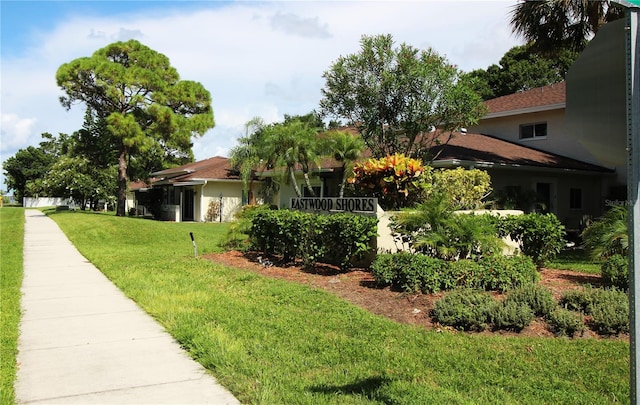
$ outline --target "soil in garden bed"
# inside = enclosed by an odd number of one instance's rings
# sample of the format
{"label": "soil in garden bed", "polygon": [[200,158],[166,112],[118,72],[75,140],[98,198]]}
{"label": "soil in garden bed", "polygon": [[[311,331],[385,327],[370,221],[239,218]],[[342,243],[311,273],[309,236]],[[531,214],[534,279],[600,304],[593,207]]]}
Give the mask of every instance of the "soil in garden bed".
{"label": "soil in garden bed", "polygon": [[[362,269],[341,270],[336,266],[319,263],[312,267],[305,267],[300,263],[280,265],[276,259],[268,258],[274,264],[267,267],[259,262],[260,255],[252,252],[244,253],[236,251],[229,251],[222,253],[206,254],[204,258],[229,266],[256,272],[263,275],[299,283],[325,290],[373,313],[389,318],[400,323],[419,325],[430,329],[455,331],[451,328],[433,323],[429,314],[435,302],[442,297],[444,293],[428,294],[411,294],[386,288],[378,288],[370,272]],[[557,300],[565,290],[583,288],[589,285],[596,287],[601,286],[601,279],[599,275],[563,270],[541,269],[541,284],[550,289]],[[551,337],[555,336],[547,329],[545,322],[536,318],[528,327],[518,333],[503,331],[486,331],[481,334],[493,334],[520,336]],[[581,338],[601,338],[594,332],[587,330]],[[620,336],[621,339],[628,339],[628,336]],[[496,298],[502,298],[499,294],[495,293]]]}

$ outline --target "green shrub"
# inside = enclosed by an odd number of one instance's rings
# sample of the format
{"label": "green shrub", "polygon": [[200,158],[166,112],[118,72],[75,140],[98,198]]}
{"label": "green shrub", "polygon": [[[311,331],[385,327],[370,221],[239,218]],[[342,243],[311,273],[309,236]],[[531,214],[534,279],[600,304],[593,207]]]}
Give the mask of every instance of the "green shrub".
{"label": "green shrub", "polygon": [[244,205],[235,215],[234,221],[230,225],[226,235],[221,244],[224,248],[244,251],[250,248],[249,237],[253,219],[256,216],[258,212],[271,209],[271,207],[267,205]]}
{"label": "green shrub", "polygon": [[434,321],[446,326],[451,326],[459,330],[474,331],[482,331],[486,328],[490,320],[490,315],[494,309],[499,303],[487,293],[469,289],[461,289],[452,291],[439,300],[435,302],[432,313]]}
{"label": "green shrub", "polygon": [[582,291],[566,291],[559,303],[565,308],[571,310],[577,310],[591,316],[590,327],[599,334],[604,335],[615,335],[629,332],[629,301],[626,293],[615,289],[589,288]]}
{"label": "green shrub", "polygon": [[522,303],[528,305],[536,316],[546,317],[557,308],[558,305],[553,296],[550,290],[536,283],[529,283],[531,284],[526,284],[514,290],[510,291],[505,300],[505,304],[513,302],[518,303]]}
{"label": "green shrub", "polygon": [[373,217],[348,214],[319,215],[288,210],[260,211],[253,218],[249,234],[252,249],[272,255],[281,255],[284,262],[291,262],[297,258],[309,265],[321,260],[347,268],[371,251],[371,241],[377,234],[377,218]]}
{"label": "green shrub", "polygon": [[563,293],[559,301],[560,306],[567,310],[574,311],[578,311],[587,314],[591,305],[594,296],[590,288],[586,290],[568,290]]}
{"label": "green shrub", "polygon": [[579,313],[563,308],[557,308],[549,314],[546,319],[549,330],[557,336],[566,336],[573,337],[578,333],[582,334],[585,330],[584,317]]}
{"label": "green shrub", "polygon": [[482,257],[478,262],[483,268],[483,276],[481,282],[481,288],[493,291],[505,291],[516,288],[520,286],[538,281],[539,275],[534,264],[529,257],[520,255],[511,256],[495,255]]}
{"label": "green shrub", "polygon": [[594,260],[600,260],[618,254],[624,256],[628,255],[628,210],[626,206],[614,206],[600,218],[590,224],[581,234],[584,246]]}
{"label": "green shrub", "polygon": [[394,264],[396,257],[402,253],[395,254],[378,254],[371,265],[370,270],[376,282],[379,287],[391,286],[395,279],[396,269]]}
{"label": "green shrub", "polygon": [[412,254],[403,252],[392,254],[378,254],[371,266],[371,271],[378,285],[391,285],[403,291],[412,293],[420,291],[424,293],[433,293],[441,290],[444,279],[449,272],[448,269],[449,264],[444,261],[420,254]]}
{"label": "green shrub", "polygon": [[491,312],[490,317],[495,329],[511,330],[519,332],[520,331],[530,324],[534,317],[533,311],[526,302],[510,301],[506,301],[501,304],[494,306]]}
{"label": "green shrub", "polygon": [[615,254],[605,259],[605,260],[601,265],[601,274],[604,285],[611,287],[615,287],[622,290],[628,290],[629,284],[628,260],[626,257],[619,254]]}
{"label": "green shrub", "polygon": [[409,210],[404,210],[399,214],[393,217],[391,226],[397,239],[407,244],[414,251],[445,260],[451,260],[480,257],[485,254],[500,253],[505,244],[498,236],[495,224],[495,219],[489,215],[459,214],[454,214],[452,204],[443,193],[434,193],[429,199]]}
{"label": "green shrub", "polygon": [[530,214],[501,217],[499,227],[505,235],[510,235],[513,240],[519,243],[520,249],[522,253],[532,258],[536,266],[540,268],[544,266],[546,262],[554,258],[562,249],[566,244],[564,227],[554,214],[548,214],[530,213]]}
{"label": "green shrub", "polygon": [[616,335],[629,332],[629,302],[627,294],[621,291],[615,290],[602,290],[602,293],[596,295],[590,305],[589,311],[591,315],[591,321],[592,327],[599,335]]}
{"label": "green shrub", "polygon": [[442,284],[443,290],[450,290],[459,287],[466,287],[474,289],[479,289],[483,288],[484,271],[482,266],[477,261],[468,259],[455,261],[450,263],[448,267],[448,271],[443,277]]}

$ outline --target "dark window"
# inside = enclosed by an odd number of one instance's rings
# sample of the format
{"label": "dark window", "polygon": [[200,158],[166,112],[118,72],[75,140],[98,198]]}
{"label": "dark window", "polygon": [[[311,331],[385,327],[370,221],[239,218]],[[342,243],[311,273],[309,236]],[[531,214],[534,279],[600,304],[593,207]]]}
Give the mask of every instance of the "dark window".
{"label": "dark window", "polygon": [[578,188],[570,188],[569,193],[570,191],[569,202],[569,208],[572,209],[582,209],[582,189]]}
{"label": "dark window", "polygon": [[520,139],[543,138],[547,136],[547,122],[543,123],[520,125]]}
{"label": "dark window", "polygon": [[[306,185],[302,185],[301,187],[303,188],[303,197],[313,197],[310,192]],[[315,197],[321,197],[321,187],[319,186],[312,186],[313,192],[315,193]]]}

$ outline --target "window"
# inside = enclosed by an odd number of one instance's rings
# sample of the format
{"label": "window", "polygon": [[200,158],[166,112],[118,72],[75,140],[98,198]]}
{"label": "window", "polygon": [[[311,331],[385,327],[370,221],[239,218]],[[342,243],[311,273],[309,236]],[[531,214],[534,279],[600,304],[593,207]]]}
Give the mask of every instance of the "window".
{"label": "window", "polygon": [[547,135],[547,122],[543,123],[527,124],[520,126],[520,139],[524,139],[545,138]]}
{"label": "window", "polygon": [[569,193],[569,208],[572,209],[582,209],[582,189],[578,188],[570,188]]}
{"label": "window", "polygon": [[[309,191],[309,190],[304,184],[300,186],[303,190],[303,197],[313,197]],[[313,192],[315,193],[315,197],[321,197],[321,186],[312,186]]]}

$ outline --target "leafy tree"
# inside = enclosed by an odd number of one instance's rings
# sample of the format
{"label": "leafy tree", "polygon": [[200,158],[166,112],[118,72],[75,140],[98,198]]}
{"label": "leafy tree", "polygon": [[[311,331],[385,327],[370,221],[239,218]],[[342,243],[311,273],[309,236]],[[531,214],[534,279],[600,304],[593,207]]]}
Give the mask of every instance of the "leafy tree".
{"label": "leafy tree", "polygon": [[171,155],[191,154],[191,136],[201,136],[214,125],[210,94],[199,82],[180,80],[176,69],[171,66],[167,57],[134,40],[124,42],[116,42],[96,51],[91,57],[82,57],[61,65],[56,74],[57,85],[67,94],[59,99],[61,103],[68,110],[77,102],[82,102],[106,122],[110,139],[115,140],[118,168],[117,183],[118,187],[117,204],[117,215],[124,216],[128,175],[127,171],[129,160],[149,151],[160,149]]}
{"label": "leafy tree", "polygon": [[480,69],[464,74],[471,84],[481,97],[485,100],[510,94],[563,81],[570,67],[580,53],[565,48],[557,49],[555,54],[551,56],[535,52],[533,44],[512,47],[501,59],[498,65],[494,64],[490,66],[485,70]]}
{"label": "leafy tree", "polygon": [[468,80],[461,80],[461,72],[433,50],[419,50],[404,43],[396,48],[391,35],[362,36],[360,53],[339,57],[323,75],[326,81],[320,106],[322,114],[347,120],[347,124],[356,126],[374,158],[401,153],[409,157],[424,157],[430,146],[439,138],[419,136],[438,127],[446,133],[474,124],[485,113],[482,101],[469,85]]}
{"label": "leafy tree", "polygon": [[584,0],[524,0],[514,6],[510,14],[510,22],[513,32],[523,37],[526,41],[531,42],[538,52],[554,54],[559,49],[568,49],[579,52],[584,48],[589,38],[598,31],[604,23],[624,17],[624,11],[621,7],[617,7],[613,1],[605,0],[600,1]]}
{"label": "leafy tree", "polygon": [[43,183],[49,194],[64,197],[71,198],[84,209],[88,202],[95,209],[99,200],[104,200],[108,201],[114,196],[116,167],[112,166],[106,169],[96,166],[93,161],[86,157],[82,157],[64,156],[52,165],[51,169],[43,179]]}
{"label": "leafy tree", "polygon": [[60,155],[67,152],[69,139],[67,135],[61,134],[57,138],[48,133],[42,133],[43,140],[38,147],[32,146],[18,150],[14,156],[8,158],[3,164],[3,168],[5,176],[5,183],[10,190],[12,190],[17,201],[22,202],[23,197],[28,197],[38,195],[44,193],[44,188],[41,181]]}

